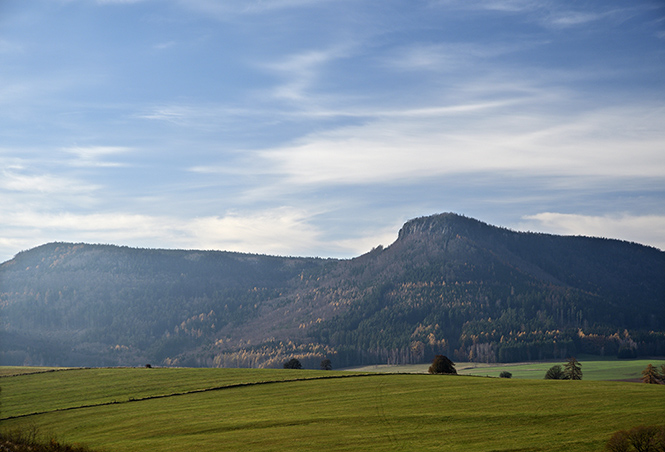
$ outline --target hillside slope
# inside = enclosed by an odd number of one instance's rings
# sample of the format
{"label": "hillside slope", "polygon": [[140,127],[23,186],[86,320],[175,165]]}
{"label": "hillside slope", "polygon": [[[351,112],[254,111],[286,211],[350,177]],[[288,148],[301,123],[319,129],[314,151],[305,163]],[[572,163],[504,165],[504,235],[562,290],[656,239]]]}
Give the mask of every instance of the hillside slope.
{"label": "hillside slope", "polygon": [[350,260],[291,258],[208,251],[143,250],[112,246],[53,243],[24,252],[0,266],[0,310],[2,321],[2,362],[8,364],[91,365],[139,364],[144,363],[214,366],[279,366],[288,356],[296,356],[309,366],[317,366],[322,357],[330,357],[336,366],[383,362],[421,363],[442,352],[461,360],[502,361],[564,357],[573,353],[622,354],[626,356],[665,354],[665,253],[657,249],[615,240],[514,232],[451,213],[410,220],[403,226],[395,243]]}

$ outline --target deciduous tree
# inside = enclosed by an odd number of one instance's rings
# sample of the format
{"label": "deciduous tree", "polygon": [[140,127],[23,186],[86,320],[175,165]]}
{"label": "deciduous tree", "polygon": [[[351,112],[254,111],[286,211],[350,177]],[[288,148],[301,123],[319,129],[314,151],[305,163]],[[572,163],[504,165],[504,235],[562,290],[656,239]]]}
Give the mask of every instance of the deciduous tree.
{"label": "deciduous tree", "polygon": [[547,371],[544,378],[547,379],[560,380],[564,378],[564,373],[562,367],[559,365],[554,365]]}
{"label": "deciduous tree", "polygon": [[302,369],[302,365],[299,360],[295,358],[291,358],[291,359],[284,363],[284,368],[287,369]]}
{"label": "deciduous tree", "polygon": [[454,363],[448,357],[444,355],[436,355],[428,371],[431,374],[457,374]]}

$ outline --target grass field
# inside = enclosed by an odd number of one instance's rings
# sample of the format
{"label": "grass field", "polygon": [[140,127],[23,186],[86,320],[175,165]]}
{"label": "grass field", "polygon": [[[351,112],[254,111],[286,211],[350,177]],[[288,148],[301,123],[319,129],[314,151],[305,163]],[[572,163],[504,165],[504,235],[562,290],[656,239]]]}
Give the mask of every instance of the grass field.
{"label": "grass field", "polygon": [[642,424],[662,424],[665,417],[665,386],[606,381],[560,381],[500,379],[465,376],[404,375],[314,371],[239,369],[81,369],[0,377],[2,396],[2,429],[35,426],[44,432],[56,434],[61,441],[86,444],[93,448],[109,451],[282,451],[286,450],[337,451],[443,450],[448,451],[599,451],[614,431]]}
{"label": "grass field", "polygon": [[[665,359],[659,358],[654,359],[620,360],[613,358],[598,361],[597,357],[587,360],[581,356],[579,360],[582,365],[583,380],[605,381],[630,380],[639,380],[642,372],[649,363],[658,368],[665,363]],[[512,378],[525,379],[543,379],[547,370],[555,364],[564,365],[566,360],[554,362],[540,362],[500,364],[470,363],[456,363],[456,368],[460,375],[468,375],[498,377],[503,370],[512,373]],[[353,368],[351,371],[372,372],[407,373],[426,373],[430,364],[418,364],[416,365],[390,365],[368,366]]]}

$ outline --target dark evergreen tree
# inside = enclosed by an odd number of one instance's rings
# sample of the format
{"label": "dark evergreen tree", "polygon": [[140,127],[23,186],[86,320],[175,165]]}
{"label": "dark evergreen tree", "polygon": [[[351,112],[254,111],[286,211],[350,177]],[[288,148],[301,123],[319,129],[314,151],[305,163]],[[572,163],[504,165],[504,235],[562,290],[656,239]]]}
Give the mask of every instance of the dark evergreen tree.
{"label": "dark evergreen tree", "polygon": [[332,370],[332,365],[331,360],[326,358],[321,361],[320,366],[321,370],[328,370],[326,371]]}
{"label": "dark evergreen tree", "polygon": [[564,379],[571,380],[582,380],[582,375],[581,364],[572,356],[565,365],[564,368]]}

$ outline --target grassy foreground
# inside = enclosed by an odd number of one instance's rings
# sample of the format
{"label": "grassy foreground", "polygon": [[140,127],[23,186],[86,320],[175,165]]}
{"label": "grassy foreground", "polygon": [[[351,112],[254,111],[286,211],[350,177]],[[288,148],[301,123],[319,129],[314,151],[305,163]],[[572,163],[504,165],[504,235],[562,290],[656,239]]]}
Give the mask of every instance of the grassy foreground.
{"label": "grassy foreground", "polygon": [[514,380],[461,376],[366,374],[338,372],[242,369],[83,369],[0,377],[2,393],[2,429],[36,425],[41,431],[57,434],[58,439],[70,443],[84,443],[92,448],[110,451],[236,451],[282,451],[286,450],[337,451],[434,450],[457,451],[600,451],[613,432],[642,424],[662,423],[665,416],[665,386],[603,381],[570,381]]}

